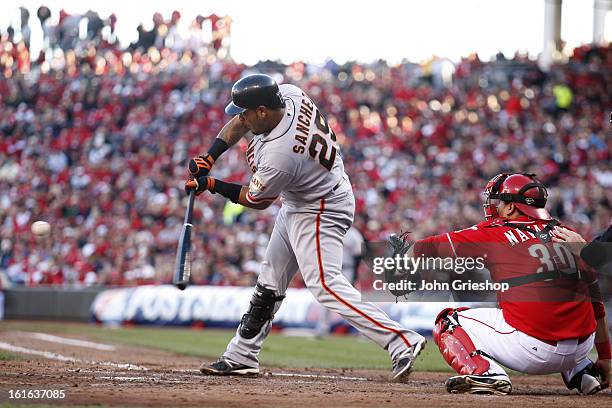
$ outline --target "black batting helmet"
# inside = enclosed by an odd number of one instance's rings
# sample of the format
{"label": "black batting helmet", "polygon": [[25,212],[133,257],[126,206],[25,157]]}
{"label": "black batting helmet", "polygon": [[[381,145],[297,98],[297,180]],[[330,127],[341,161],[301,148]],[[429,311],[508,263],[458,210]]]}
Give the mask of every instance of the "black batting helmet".
{"label": "black batting helmet", "polygon": [[252,109],[260,106],[264,106],[274,109],[280,108],[284,106],[284,102],[278,86],[275,80],[268,75],[260,74],[254,74],[245,77],[239,80],[233,85],[231,93],[232,101],[225,107],[225,113],[231,115],[237,115],[248,109]]}

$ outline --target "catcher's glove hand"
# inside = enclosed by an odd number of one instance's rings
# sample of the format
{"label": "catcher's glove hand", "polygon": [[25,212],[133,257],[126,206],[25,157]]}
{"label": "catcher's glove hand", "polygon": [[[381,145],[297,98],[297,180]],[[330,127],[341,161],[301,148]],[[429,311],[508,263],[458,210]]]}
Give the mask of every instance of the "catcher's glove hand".
{"label": "catcher's glove hand", "polygon": [[[413,246],[415,242],[410,242],[408,239],[409,232],[404,232],[399,235],[395,234],[390,235],[388,240],[393,252],[392,256],[394,260],[399,254],[399,258],[403,258]],[[407,281],[416,282],[421,280],[420,275],[418,271],[400,270],[394,268],[389,269],[385,269],[385,281],[388,283],[397,283],[403,281]],[[400,290],[389,290],[395,297],[404,296],[408,294],[412,291],[408,289],[402,289]]]}
{"label": "catcher's glove hand", "polygon": [[399,235],[395,234],[391,234],[389,237],[389,241],[391,246],[393,250],[393,256],[399,255],[403,257],[408,251],[412,246],[415,242],[408,242],[408,234],[411,232],[404,232]]}

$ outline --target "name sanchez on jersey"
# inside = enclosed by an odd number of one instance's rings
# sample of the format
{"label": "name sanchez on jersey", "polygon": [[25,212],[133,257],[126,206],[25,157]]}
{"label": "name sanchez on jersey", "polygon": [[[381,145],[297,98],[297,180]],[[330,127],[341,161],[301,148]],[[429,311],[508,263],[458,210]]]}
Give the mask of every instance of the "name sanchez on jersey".
{"label": "name sanchez on jersey", "polygon": [[314,109],[314,103],[302,92],[303,97],[301,103],[300,109],[297,118],[296,133],[294,138],[297,143],[293,147],[293,153],[302,154],[305,152]]}

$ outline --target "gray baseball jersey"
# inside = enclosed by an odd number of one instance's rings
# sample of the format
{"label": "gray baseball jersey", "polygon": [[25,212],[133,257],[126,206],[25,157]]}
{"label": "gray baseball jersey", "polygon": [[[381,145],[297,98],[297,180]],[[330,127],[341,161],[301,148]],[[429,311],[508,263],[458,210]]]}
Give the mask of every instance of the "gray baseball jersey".
{"label": "gray baseball jersey", "polygon": [[248,146],[246,154],[248,163],[254,173],[249,185],[248,200],[253,203],[258,203],[273,200],[280,196],[285,205],[296,207],[305,202],[313,202],[329,193],[345,176],[344,167],[334,132],[330,128],[325,118],[309,97],[300,89],[294,85],[284,84],[279,87],[285,102],[285,115],[279,124],[269,133],[254,136]]}
{"label": "gray baseball jersey", "polygon": [[[254,172],[246,199],[253,203],[260,203],[281,197],[283,204],[277,216],[257,283],[283,296],[295,273],[299,270],[307,287],[322,305],[342,316],[363,334],[387,350],[393,359],[421,338],[419,334],[403,328],[375,305],[361,300],[361,295],[342,274],[343,238],[352,224],[355,205],[352,189],[344,168],[335,136],[324,117],[309,97],[299,87],[281,84],[280,89],[285,101],[285,115],[279,124],[268,134],[255,135],[247,148],[247,161]],[[242,338],[239,328],[223,356],[236,362],[252,367],[258,367],[258,356],[264,341],[273,324],[268,321],[256,336],[250,339]],[[279,300],[274,308],[274,314],[281,305]]]}

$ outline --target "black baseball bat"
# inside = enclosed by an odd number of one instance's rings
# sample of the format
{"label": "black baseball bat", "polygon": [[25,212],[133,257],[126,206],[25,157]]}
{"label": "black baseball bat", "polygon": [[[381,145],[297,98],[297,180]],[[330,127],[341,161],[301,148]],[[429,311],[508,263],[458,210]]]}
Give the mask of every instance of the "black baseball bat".
{"label": "black baseball bat", "polygon": [[191,273],[191,231],[193,227],[192,223],[194,202],[195,194],[195,190],[190,190],[188,206],[185,213],[184,222],[179,240],[174,274],[173,279],[173,283],[178,289],[183,290],[185,289],[189,282]]}

